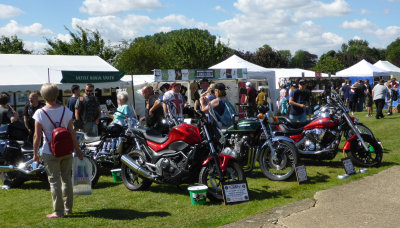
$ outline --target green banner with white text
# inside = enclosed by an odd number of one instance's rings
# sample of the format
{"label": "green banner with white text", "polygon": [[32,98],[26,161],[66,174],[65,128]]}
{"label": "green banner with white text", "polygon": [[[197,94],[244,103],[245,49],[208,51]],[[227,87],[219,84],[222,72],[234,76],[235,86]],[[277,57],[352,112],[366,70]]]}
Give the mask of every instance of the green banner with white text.
{"label": "green banner with white text", "polygon": [[62,71],[62,78],[61,83],[88,83],[113,82],[118,81],[124,76],[124,72],[116,71]]}

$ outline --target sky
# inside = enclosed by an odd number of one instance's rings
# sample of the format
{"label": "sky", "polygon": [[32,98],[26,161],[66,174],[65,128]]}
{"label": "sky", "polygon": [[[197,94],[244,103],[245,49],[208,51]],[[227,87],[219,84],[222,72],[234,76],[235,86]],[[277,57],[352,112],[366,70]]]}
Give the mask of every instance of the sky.
{"label": "sky", "polygon": [[137,37],[184,28],[193,28],[206,29],[230,47],[242,51],[254,51],[266,44],[277,50],[290,50],[293,56],[296,50],[304,50],[319,56],[330,50],[340,50],[341,45],[352,39],[368,40],[370,47],[383,48],[400,36],[400,0],[67,0],[0,0],[0,36],[8,36],[17,35],[25,44],[25,48],[40,53],[47,46],[46,38],[67,41],[71,38],[65,27],[74,31],[79,26],[93,31],[98,30],[103,38],[111,44],[116,46],[119,42],[132,40]]}

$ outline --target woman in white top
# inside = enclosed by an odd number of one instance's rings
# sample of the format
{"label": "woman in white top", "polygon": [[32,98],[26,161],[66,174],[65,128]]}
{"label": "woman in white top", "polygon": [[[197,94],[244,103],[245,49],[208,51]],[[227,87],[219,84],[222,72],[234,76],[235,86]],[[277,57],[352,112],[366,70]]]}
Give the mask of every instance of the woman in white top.
{"label": "woman in white top", "polygon": [[[35,129],[33,145],[34,153],[33,160],[39,163],[39,148],[43,133],[45,135],[42,148],[44,162],[48,176],[48,180],[50,184],[53,204],[54,213],[46,215],[47,218],[58,218],[72,213],[73,197],[73,189],[71,176],[72,164],[72,154],[61,157],[56,157],[51,154],[49,143],[54,127],[53,125],[42,109],[38,109],[35,113],[33,117],[35,121]],[[56,103],[56,100],[59,93],[58,87],[54,84],[47,83],[43,85],[40,92],[46,103],[46,104],[43,108],[55,124],[58,126],[64,111],[61,126],[67,128],[72,137],[73,143],[77,156],[82,159],[84,155],[80,149],[76,138],[76,134],[73,128],[72,117],[72,112],[67,108]]]}

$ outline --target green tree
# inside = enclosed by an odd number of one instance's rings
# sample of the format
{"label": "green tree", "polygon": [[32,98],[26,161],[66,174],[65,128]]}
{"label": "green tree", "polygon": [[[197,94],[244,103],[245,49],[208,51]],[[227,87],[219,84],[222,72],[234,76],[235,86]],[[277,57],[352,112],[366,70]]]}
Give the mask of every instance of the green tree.
{"label": "green tree", "polygon": [[337,57],[333,57],[328,55],[318,61],[318,62],[315,66],[310,69],[317,72],[322,72],[326,73],[330,72],[333,74],[337,73],[336,72],[341,70],[344,69],[344,65],[342,64],[341,63]]}
{"label": "green tree", "polygon": [[400,66],[400,38],[397,38],[397,39],[388,45],[386,51],[386,59],[395,65]]}
{"label": "green tree", "polygon": [[384,51],[385,50],[381,50],[374,48],[370,48],[369,45],[368,41],[362,40],[350,40],[347,45],[346,43],[342,44],[341,50],[336,54],[336,56],[345,67],[349,67],[355,64],[363,59],[371,63],[374,63],[379,60],[385,58]]}
{"label": "green tree", "polygon": [[0,53],[5,54],[31,54],[31,51],[25,49],[24,47],[24,43],[20,40],[19,41],[18,37],[15,35],[10,37],[2,36],[1,35],[0,42]]}
{"label": "green tree", "polygon": [[128,44],[126,41],[125,46],[121,48],[116,58],[115,65],[118,69],[130,74],[146,74],[151,73],[153,69],[160,68],[168,69],[166,68],[184,69],[189,68],[196,69],[207,68],[223,60],[227,57],[229,53],[233,54],[233,50],[221,43],[216,36],[211,35],[207,30],[191,29],[182,29],[173,31],[166,33],[159,33],[149,36],[137,38]]}
{"label": "green tree", "polygon": [[112,63],[115,57],[116,53],[114,49],[110,45],[106,45],[99,32],[97,31],[92,32],[83,28],[78,26],[78,31],[75,33],[67,28],[65,28],[69,33],[69,35],[73,38],[69,41],[63,41],[57,38],[53,40],[46,38],[47,43],[50,47],[45,49],[45,53],[49,55],[96,55],[100,57],[110,63]]}
{"label": "green tree", "polygon": [[256,51],[252,57],[252,62],[261,66],[269,68],[278,68],[287,67],[288,63],[287,58],[283,57],[278,51],[274,50],[269,46],[268,45],[264,45],[264,46],[260,48]]}
{"label": "green tree", "polygon": [[309,52],[302,50],[297,50],[290,63],[290,67],[306,69],[309,69],[313,67],[317,62],[317,55],[309,53]]}
{"label": "green tree", "polygon": [[289,63],[290,63],[292,58],[292,54],[291,54],[290,50],[279,50],[278,52],[283,59],[285,59],[286,63],[287,61],[287,66],[284,67],[288,67]]}

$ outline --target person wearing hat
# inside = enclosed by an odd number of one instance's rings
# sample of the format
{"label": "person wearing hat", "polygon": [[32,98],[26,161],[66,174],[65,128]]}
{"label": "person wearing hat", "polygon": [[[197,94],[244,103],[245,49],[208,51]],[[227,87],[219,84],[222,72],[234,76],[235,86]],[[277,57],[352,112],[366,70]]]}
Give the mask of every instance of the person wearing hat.
{"label": "person wearing hat", "polygon": [[203,95],[200,99],[200,105],[201,111],[211,115],[214,119],[219,122],[221,126],[228,127],[232,125],[232,114],[236,114],[234,107],[232,105],[226,97],[226,88],[224,84],[222,83],[217,83],[214,88],[214,93],[216,98],[209,102],[208,101],[207,96]]}
{"label": "person wearing hat", "polygon": [[290,107],[289,119],[294,120],[292,121],[306,122],[307,120],[306,109],[309,107],[305,104],[307,97],[307,93],[305,92],[306,84],[305,80],[300,80],[298,84],[298,89],[293,90],[290,94],[289,102],[291,109]]}
{"label": "person wearing hat", "polygon": [[254,117],[256,111],[257,105],[256,100],[257,96],[257,92],[250,82],[246,82],[246,87],[247,91],[244,104],[247,104],[248,106],[246,112],[247,110],[247,116],[250,117]]}
{"label": "person wearing hat", "polygon": [[379,84],[375,85],[375,86],[372,91],[372,95],[374,102],[376,106],[376,119],[383,118],[384,118],[382,111],[385,104],[385,98],[388,94],[389,92],[387,88],[384,84],[385,83],[384,79],[380,79],[382,80],[379,80]]}
{"label": "person wearing hat", "polygon": [[198,90],[194,93],[195,105],[194,103],[194,108],[195,110],[199,110],[200,108],[200,100],[199,102],[201,95],[202,95],[206,93],[208,89],[209,85],[209,83],[208,79],[205,78],[200,81],[200,88],[202,88]]}
{"label": "person wearing hat", "polygon": [[348,95],[348,101],[349,107],[352,113],[353,116],[356,109],[357,105],[358,95],[356,92],[357,88],[355,85],[353,85],[350,87],[350,91]]}
{"label": "person wearing hat", "polygon": [[164,104],[163,102],[164,115],[168,114],[168,109],[167,105],[170,105],[171,114],[175,117],[179,118],[183,118],[183,111],[184,105],[185,103],[184,98],[180,92],[181,90],[181,84],[179,83],[172,83],[170,86],[169,90],[164,94],[163,99]]}

